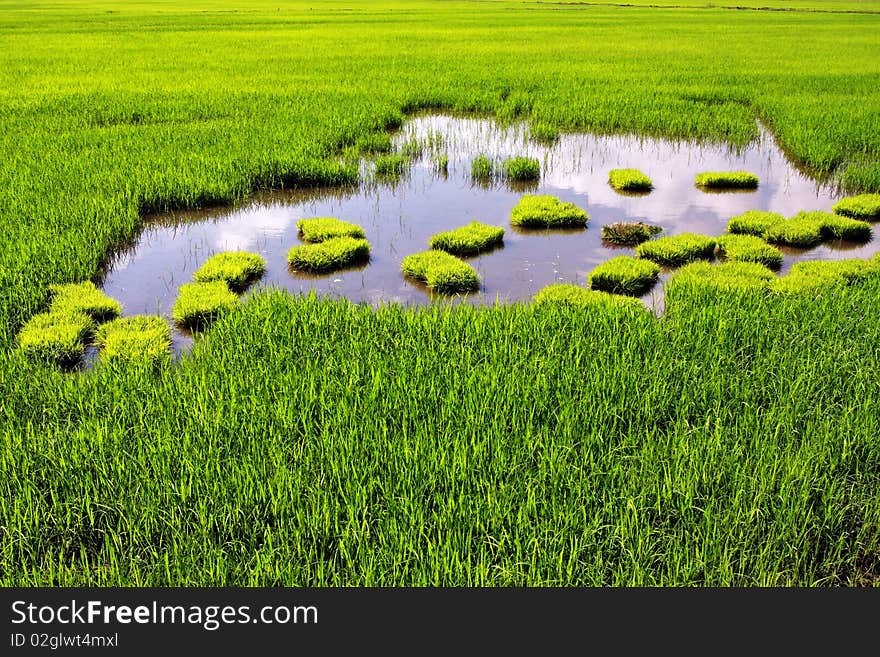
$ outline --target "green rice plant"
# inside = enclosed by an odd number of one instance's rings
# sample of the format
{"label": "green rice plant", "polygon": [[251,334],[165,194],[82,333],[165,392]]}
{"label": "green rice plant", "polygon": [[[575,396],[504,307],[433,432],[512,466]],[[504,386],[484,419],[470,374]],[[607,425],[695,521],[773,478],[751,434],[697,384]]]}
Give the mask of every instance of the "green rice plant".
{"label": "green rice plant", "polygon": [[154,367],[169,361],[171,354],[171,336],[169,324],[160,316],[130,316],[116,319],[100,326],[96,334],[96,342],[101,348],[99,358],[101,362],[126,364],[133,363],[147,364]]}
{"label": "green rice plant", "polygon": [[620,256],[611,259],[595,267],[589,275],[589,284],[592,289],[613,293],[640,296],[650,290],[657,282],[661,268],[650,260],[639,259],[629,256]]}
{"label": "green rice plant", "polygon": [[194,281],[201,282],[224,281],[231,289],[239,291],[244,289],[250,283],[261,276],[265,272],[266,262],[262,256],[246,252],[222,252],[211,257],[194,273]]}
{"label": "green rice plant", "polygon": [[797,262],[786,275],[777,279],[773,287],[774,291],[781,294],[792,294],[813,293],[838,286],[847,285],[859,282],[872,278],[880,278],[880,261],[872,260],[849,259],[847,260],[820,260]]}
{"label": "green rice plant", "polygon": [[535,181],[540,178],[541,168],[540,163],[537,159],[519,156],[506,159],[501,166],[503,179],[514,181]]}
{"label": "green rice plant", "polygon": [[603,225],[601,231],[602,239],[612,244],[623,246],[634,246],[646,241],[663,230],[660,226],[653,225],[642,222],[615,222],[615,223]]}
{"label": "green rice plant", "polygon": [[529,133],[530,138],[537,142],[545,144],[552,144],[558,140],[560,136],[560,132],[556,127],[546,123],[534,123],[530,125]]}
{"label": "green rice plant", "polygon": [[869,223],[849,217],[825,212],[806,212],[800,214],[822,221],[822,233],[824,238],[860,242],[868,242],[872,237],[872,228]]}
{"label": "green rice plant", "polygon": [[547,195],[524,195],[511,212],[511,225],[529,228],[545,228],[584,227],[589,219],[589,215],[583,210],[572,203],[563,201],[553,196]]}
{"label": "green rice plant", "polygon": [[709,259],[713,256],[716,245],[716,238],[690,233],[683,233],[676,235],[663,237],[645,242],[636,247],[636,252],[640,257],[649,259],[661,265],[673,267],[682,265],[697,259]]}
{"label": "green rice plant", "polygon": [[388,154],[377,157],[375,161],[375,170],[377,175],[381,177],[391,179],[398,178],[406,172],[412,164],[412,158],[401,154]]}
{"label": "green rice plant", "polygon": [[880,219],[880,194],[875,193],[873,194],[862,194],[843,198],[833,206],[833,211],[838,214],[859,219],[874,221]]}
{"label": "green rice plant", "polygon": [[287,258],[288,262],[293,268],[301,271],[317,273],[325,273],[362,263],[369,259],[371,244],[365,239],[349,237],[336,237],[317,243],[306,244],[293,247],[288,251]]}
{"label": "green rice plant", "polygon": [[760,263],[745,261],[730,261],[715,265],[703,261],[690,263],[679,270],[672,276],[668,284],[673,294],[684,288],[708,291],[715,293],[747,292],[757,290],[768,289],[776,277],[770,269]]}
{"label": "green rice plant", "polygon": [[392,148],[392,143],[390,135],[386,132],[371,133],[363,134],[356,140],[355,145],[358,153],[363,154],[389,153]]}
{"label": "green rice plant", "polygon": [[443,174],[448,174],[449,159],[448,155],[440,155],[436,157],[434,163],[434,167],[437,172]]}
{"label": "green rice plant", "polygon": [[456,257],[444,251],[431,250],[407,256],[401,264],[401,269],[404,274],[423,282],[430,288],[438,292],[446,293],[465,292],[477,290],[480,285],[479,275],[473,267]]}
{"label": "green rice plant", "polygon": [[631,192],[646,192],[653,189],[652,179],[638,169],[630,168],[623,169],[614,169],[609,172],[609,183],[615,190]]}
{"label": "green rice plant", "polygon": [[562,307],[579,309],[592,308],[601,312],[616,311],[623,311],[643,313],[647,312],[646,306],[636,298],[612,294],[567,283],[557,283],[545,287],[534,296],[534,301],[537,306]]}
{"label": "green rice plant", "polygon": [[749,189],[758,188],[759,180],[755,174],[744,171],[733,171],[731,172],[706,172],[698,174],[695,179],[695,183],[698,187],[702,187],[710,189]]}
{"label": "green rice plant", "polygon": [[95,321],[86,313],[74,310],[53,311],[37,314],[30,318],[21,329],[17,337],[17,345],[20,351],[29,357],[64,366],[70,366],[81,360],[87,343],[91,338],[95,329]]}
{"label": "green rice plant", "polygon": [[753,262],[762,264],[771,269],[780,269],[784,257],[780,251],[759,237],[747,234],[729,234],[717,237],[717,244],[718,252],[725,260],[735,262]]}
{"label": "green rice plant", "polygon": [[400,148],[400,153],[405,156],[411,159],[417,159],[421,157],[425,149],[425,145],[417,139],[412,139],[402,144]]}
{"label": "green rice plant", "polygon": [[121,312],[121,306],[119,302],[97,289],[95,285],[89,281],[74,283],[49,286],[52,299],[50,310],[57,313],[70,312],[81,312],[89,316],[99,323],[118,316]]}
{"label": "green rice plant", "polygon": [[785,217],[780,214],[772,212],[757,210],[751,210],[739,215],[731,218],[728,223],[727,228],[728,232],[734,234],[743,234],[759,236],[763,236],[770,227],[781,222],[785,221]]}
{"label": "green rice plant", "polygon": [[453,230],[436,234],[429,239],[429,246],[433,249],[438,249],[456,255],[468,255],[475,254],[493,247],[501,243],[505,232],[503,228],[484,224],[474,221],[469,224]]}
{"label": "green rice plant", "polygon": [[485,182],[489,181],[495,176],[495,166],[493,161],[484,154],[480,154],[475,157],[471,164],[471,176],[473,180]]}
{"label": "green rice plant", "polygon": [[231,291],[225,283],[221,281],[189,283],[181,285],[178,296],[172,310],[172,317],[178,324],[192,330],[200,330],[204,328],[215,319],[238,305],[239,300],[235,293]]}
{"label": "green rice plant", "polygon": [[766,229],[763,236],[766,241],[777,244],[782,244],[806,248],[815,246],[821,242],[823,238],[824,219],[811,216],[802,213],[794,217],[777,222]]}
{"label": "green rice plant", "polygon": [[304,241],[316,243],[340,237],[365,238],[365,232],[359,225],[330,217],[300,219],[297,223],[299,234]]}

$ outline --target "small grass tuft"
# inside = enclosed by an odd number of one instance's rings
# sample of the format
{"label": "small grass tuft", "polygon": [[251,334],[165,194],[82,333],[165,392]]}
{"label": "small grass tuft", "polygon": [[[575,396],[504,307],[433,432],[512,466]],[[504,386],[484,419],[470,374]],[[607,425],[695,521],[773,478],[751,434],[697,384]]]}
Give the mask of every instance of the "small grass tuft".
{"label": "small grass tuft", "polygon": [[838,214],[858,219],[874,221],[880,220],[880,194],[864,194],[843,198],[834,205],[833,211]]}
{"label": "small grass tuft", "polygon": [[541,168],[540,163],[537,159],[525,157],[513,157],[505,160],[502,164],[502,175],[504,179],[512,181],[535,181],[540,178]]}
{"label": "small grass tuft", "polygon": [[448,155],[440,155],[436,157],[434,163],[434,167],[437,172],[443,174],[448,174],[449,159]]}
{"label": "small grass tuft", "polygon": [[659,266],[649,260],[639,259],[629,256],[620,256],[611,259],[599,265],[593,269],[589,276],[589,284],[592,289],[613,293],[640,296],[648,291],[656,284],[660,271]]}
{"label": "small grass tuft", "polygon": [[660,226],[652,225],[641,222],[615,222],[615,223],[603,225],[601,231],[602,239],[612,244],[623,246],[635,246],[646,241],[663,230]]}
{"label": "small grass tuft", "polygon": [[98,289],[90,280],[85,282],[56,285],[50,285],[50,291],[52,295],[52,302],[49,310],[54,313],[77,312],[84,313],[99,323],[117,317],[121,312],[121,304]]}
{"label": "small grass tuft", "polygon": [[131,363],[144,363],[155,367],[170,360],[171,352],[171,337],[169,325],[161,316],[133,316],[116,319],[99,327],[96,336],[96,342],[101,347],[100,358],[101,362],[126,364]]}
{"label": "small grass tuft", "polygon": [[653,189],[652,179],[638,169],[628,168],[624,169],[614,169],[609,172],[609,183],[615,190],[631,192],[646,192]]}
{"label": "small grass tuft", "polygon": [[478,289],[480,285],[479,275],[473,267],[456,257],[444,251],[432,250],[407,256],[402,262],[401,269],[404,274],[411,277],[424,282],[430,288],[438,292],[448,293],[473,291]]}
{"label": "small grass tuft", "polygon": [[390,179],[399,178],[407,171],[412,164],[412,158],[402,154],[389,154],[378,157],[375,161],[375,169],[377,176]]}
{"label": "small grass tuft", "polygon": [[499,227],[483,224],[475,221],[465,226],[449,231],[436,234],[429,239],[429,246],[433,249],[438,249],[456,255],[468,255],[475,254],[495,246],[502,242],[505,230]]}
{"label": "small grass tuft", "polygon": [[474,180],[486,182],[491,180],[495,174],[495,166],[493,161],[484,154],[480,154],[471,162],[471,175]]}
{"label": "small grass tuft", "polygon": [[695,179],[695,183],[698,187],[702,187],[710,189],[753,189],[758,187],[759,183],[759,179],[755,174],[744,171],[734,171],[730,172],[706,172],[698,174]]}
{"label": "small grass tuft", "polygon": [[172,309],[172,318],[179,324],[192,330],[198,330],[205,327],[216,318],[238,305],[239,299],[222,280],[221,281],[189,283],[181,285],[178,297]]}
{"label": "small grass tuft", "polygon": [[95,324],[92,318],[84,312],[65,310],[63,311],[52,311],[35,315],[23,326],[17,337],[18,348],[29,357],[66,366],[74,365],[82,358],[86,345],[94,333]]}
{"label": "small grass tuft", "polygon": [[365,232],[361,227],[355,224],[330,217],[301,219],[297,223],[298,232],[304,241],[317,243],[340,237],[365,238]]}
{"label": "small grass tuft", "polygon": [[833,239],[857,242],[866,242],[872,239],[872,228],[870,224],[864,221],[836,214],[823,212],[800,213],[822,221],[822,234],[825,239]]}
{"label": "small grass tuft", "polygon": [[530,125],[529,132],[530,138],[537,142],[545,144],[551,144],[557,141],[560,137],[560,132],[556,127],[546,123],[537,123]]}
{"label": "small grass tuft", "polygon": [[264,258],[256,254],[245,252],[225,252],[216,254],[207,260],[194,274],[194,281],[199,282],[223,281],[234,290],[242,290],[254,280],[260,277],[265,272],[266,262]]}
{"label": "small grass tuft", "polygon": [[546,195],[525,195],[513,209],[511,213],[511,225],[529,228],[585,227],[589,219],[589,215],[583,210],[572,203],[562,201],[554,196]]}
{"label": "small grass tuft", "polygon": [[708,259],[712,257],[716,246],[716,238],[690,233],[683,233],[678,235],[664,237],[645,242],[636,247],[636,251],[639,256],[653,261],[659,264],[672,267],[679,266],[697,259]]}
{"label": "small grass tuft", "polygon": [[739,215],[731,218],[728,223],[727,228],[728,232],[734,234],[744,234],[762,237],[770,227],[781,222],[785,221],[785,217],[780,214],[772,212],[757,210],[751,210]]}
{"label": "small grass tuft", "polygon": [[761,264],[771,269],[778,269],[782,266],[783,256],[779,250],[757,236],[745,234],[727,234],[717,238],[718,253],[726,260],[733,262],[752,262]]}
{"label": "small grass tuft", "polygon": [[287,258],[289,264],[294,268],[301,271],[321,273],[332,271],[364,262],[369,258],[370,250],[370,243],[365,239],[349,237],[337,237],[317,243],[295,246],[288,251]]}
{"label": "small grass tuft", "polygon": [[391,151],[392,147],[392,143],[390,135],[386,132],[365,134],[358,138],[355,144],[357,151],[361,154],[370,154],[387,153]]}
{"label": "small grass tuft", "polygon": [[791,218],[778,222],[767,229],[764,234],[764,238],[769,242],[807,248],[815,246],[822,241],[824,220],[802,213]]}
{"label": "small grass tuft", "polygon": [[535,304],[539,306],[564,307],[580,309],[593,308],[603,311],[625,311],[648,312],[646,306],[640,301],[634,297],[622,296],[594,290],[567,283],[558,283],[549,285],[538,292],[534,297]]}
{"label": "small grass tuft", "polygon": [[718,292],[737,292],[750,291],[769,288],[776,278],[772,271],[765,266],[755,262],[727,262],[716,265],[706,262],[693,262],[680,269],[670,280],[669,285],[674,288],[684,286]]}
{"label": "small grass tuft", "polygon": [[872,277],[880,276],[880,261],[876,260],[848,259],[850,260],[826,261],[819,260],[798,262],[794,264],[788,274],[776,280],[773,290],[781,294],[790,294],[813,293],[825,289],[859,282]]}

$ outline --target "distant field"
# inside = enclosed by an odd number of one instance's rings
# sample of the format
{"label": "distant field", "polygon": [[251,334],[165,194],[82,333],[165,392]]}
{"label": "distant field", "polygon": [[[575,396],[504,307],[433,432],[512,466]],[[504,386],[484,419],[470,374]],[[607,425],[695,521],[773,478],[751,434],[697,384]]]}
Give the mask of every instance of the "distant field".
{"label": "distant field", "polygon": [[0,556],[0,584],[74,584],[461,584],[880,585],[880,352],[880,283],[876,278],[777,301],[763,293],[707,294],[683,286],[671,294],[666,317],[538,308],[371,310],[265,292],[212,327],[188,357],[157,372],[120,367],[73,375],[28,362],[12,347],[21,324],[48,305],[50,284],[93,279],[114,248],[135,238],[146,212],[227,202],[267,187],[333,184],[353,175],[336,155],[369,133],[398,125],[407,112],[429,108],[477,112],[569,130],[636,133],[744,144],[756,136],[759,117],[799,165],[852,191],[880,191],[880,15],[880,2],[736,2],[817,11],[739,11],[711,7],[667,8],[510,2],[349,2],[217,2],[0,2]]}

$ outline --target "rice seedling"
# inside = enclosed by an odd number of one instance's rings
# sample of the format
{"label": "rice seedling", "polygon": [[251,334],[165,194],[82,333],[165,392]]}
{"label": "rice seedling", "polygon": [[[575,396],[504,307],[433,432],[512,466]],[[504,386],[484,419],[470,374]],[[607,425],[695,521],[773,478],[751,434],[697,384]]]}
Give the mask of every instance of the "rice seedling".
{"label": "rice seedling", "polygon": [[706,172],[698,174],[695,178],[695,182],[696,186],[709,189],[750,189],[757,188],[759,183],[758,177],[754,174],[744,171],[733,171],[731,172]]}
{"label": "rice seedling", "polygon": [[807,248],[815,246],[822,241],[825,222],[823,218],[802,213],[791,218],[775,223],[765,230],[764,239],[769,242]]}
{"label": "rice seedling", "polygon": [[96,342],[101,348],[99,358],[101,362],[126,364],[135,363],[145,364],[155,367],[169,361],[171,354],[171,337],[169,324],[160,316],[130,316],[116,319],[100,326],[96,334]]}
{"label": "rice seedling", "polygon": [[752,262],[761,264],[771,269],[779,269],[783,261],[783,255],[778,249],[769,244],[759,237],[747,234],[729,234],[717,237],[717,244],[718,252],[725,260],[735,262]]}
{"label": "rice seedling", "polygon": [[776,278],[772,271],[762,264],[748,261],[730,261],[715,265],[702,261],[688,264],[677,271],[671,278],[669,284],[670,289],[680,289],[686,287],[692,289],[709,291],[713,293],[720,293],[749,292],[757,290],[768,290]]}
{"label": "rice seedling", "polygon": [[728,223],[727,228],[728,232],[734,234],[744,234],[762,237],[770,227],[784,221],[785,217],[780,214],[772,212],[756,210],[751,210],[739,215],[731,218]]}
{"label": "rice seedling", "polygon": [[640,296],[648,291],[656,284],[660,271],[659,266],[650,261],[627,256],[620,256],[611,259],[595,267],[589,275],[589,284],[592,289],[613,293]]}
{"label": "rice seedling", "polygon": [[83,282],[49,286],[52,299],[50,310],[56,313],[73,312],[81,312],[89,316],[97,322],[102,322],[117,316],[121,313],[121,306],[119,302],[100,291],[89,281]]}
{"label": "rice seedling", "polygon": [[858,219],[873,221],[880,219],[880,194],[862,194],[843,198],[834,205],[833,211],[838,214]]}
{"label": "rice seedling", "polygon": [[35,315],[23,326],[17,337],[17,346],[26,356],[66,367],[79,362],[83,356],[87,342],[91,339],[95,329],[94,319],[83,312],[72,310],[55,311]]}
{"label": "rice seedling", "polygon": [[639,256],[653,261],[661,265],[672,267],[679,266],[697,259],[711,259],[716,247],[716,238],[690,233],[683,233],[677,235],[663,237],[645,242],[636,247],[636,252]]}
{"label": "rice seedling", "polygon": [[436,157],[434,163],[434,167],[437,172],[444,175],[448,174],[449,159],[447,155],[440,155]]}
{"label": "rice seedling", "polygon": [[632,297],[616,295],[606,292],[594,290],[567,283],[550,284],[538,292],[534,297],[534,301],[537,306],[583,309],[589,308],[594,309],[598,312],[612,312],[624,310],[628,312],[647,313],[647,307],[637,299]]}
{"label": "rice seedling", "polygon": [[547,195],[524,195],[511,212],[511,225],[527,228],[544,228],[585,227],[589,219],[589,215],[583,210],[572,203],[563,201],[553,196]]}
{"label": "rice seedling", "polygon": [[525,157],[513,157],[505,160],[501,165],[502,177],[507,180],[512,181],[535,181],[539,179],[541,171],[540,163],[537,159]]}
{"label": "rice seedling", "polygon": [[304,241],[316,243],[340,237],[365,238],[365,232],[359,225],[330,217],[300,219],[297,223],[298,233]]}
{"label": "rice seedling", "polygon": [[423,282],[430,288],[438,292],[445,293],[467,292],[477,290],[480,285],[479,275],[473,267],[454,256],[443,251],[431,250],[407,256],[401,264],[401,269],[404,274]]}
{"label": "rice seedling", "polygon": [[181,285],[178,295],[172,310],[172,316],[175,322],[191,330],[200,330],[206,328],[209,323],[238,305],[239,300],[235,293],[231,291],[225,283],[221,281],[189,283]]}
{"label": "rice seedling", "polygon": [[256,254],[244,252],[222,252],[211,257],[194,273],[194,281],[201,282],[224,281],[232,290],[241,291],[265,272],[266,263],[263,257]]}
{"label": "rice seedling", "polygon": [[387,153],[392,150],[392,145],[391,136],[386,132],[378,132],[374,133],[369,133],[359,136],[355,144],[358,153],[367,155],[374,154]]}
{"label": "rice seedling", "polygon": [[864,221],[826,212],[808,212],[801,215],[815,218],[822,221],[822,233],[824,238],[860,242],[868,242],[872,237],[872,229],[870,224]]}
{"label": "rice seedling", "polygon": [[375,169],[377,176],[390,179],[395,179],[400,177],[407,171],[412,164],[412,158],[401,154],[388,154],[377,157],[375,161]]}
{"label": "rice seedling", "polygon": [[484,154],[480,154],[474,158],[471,164],[471,178],[476,181],[487,182],[492,180],[495,174],[495,166],[493,161]]}
{"label": "rice seedling", "polygon": [[306,272],[325,273],[365,262],[369,259],[370,249],[370,244],[366,239],[350,237],[336,237],[317,243],[312,243],[293,247],[288,251],[287,258],[288,262],[294,269]]}
{"label": "rice seedling", "polygon": [[411,159],[417,159],[421,157],[425,149],[425,145],[417,139],[413,139],[403,143],[400,149],[401,154]]}
{"label": "rice seedling", "polygon": [[530,138],[539,143],[550,145],[558,141],[560,137],[560,132],[556,127],[546,123],[533,123],[530,125],[529,134]]}
{"label": "rice seedling", "polygon": [[652,179],[638,169],[630,168],[623,169],[614,169],[609,172],[609,184],[616,190],[630,192],[647,192],[653,189]]}
{"label": "rice seedling", "polygon": [[454,255],[472,255],[491,248],[501,243],[505,232],[503,228],[484,224],[474,221],[467,225],[453,230],[436,234],[429,239],[429,246],[433,249],[438,249]]}
{"label": "rice seedling", "polygon": [[855,259],[834,261],[824,261],[820,260],[797,262],[786,275],[778,278],[773,286],[773,291],[782,294],[812,294],[839,286],[861,282],[871,278],[880,278],[880,262]]}
{"label": "rice seedling", "polygon": [[663,230],[660,226],[653,225],[642,222],[615,222],[615,223],[603,225],[601,231],[602,239],[614,245],[627,246],[634,246],[646,241]]}

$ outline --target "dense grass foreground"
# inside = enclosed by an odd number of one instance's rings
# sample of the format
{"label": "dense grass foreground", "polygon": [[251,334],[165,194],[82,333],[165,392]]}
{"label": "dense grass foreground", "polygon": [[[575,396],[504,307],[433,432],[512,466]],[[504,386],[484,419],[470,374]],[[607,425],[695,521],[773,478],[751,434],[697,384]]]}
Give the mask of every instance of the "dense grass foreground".
{"label": "dense grass foreground", "polygon": [[668,315],[543,307],[371,309],[266,291],[221,320],[181,365],[161,371],[108,370],[73,377],[36,370],[28,380],[6,382],[5,433],[0,462],[3,583],[354,584],[877,584],[880,580],[880,393],[876,384],[880,335],[880,285],[876,281],[813,299],[792,296],[783,305],[760,294],[719,300],[717,293],[673,292]]}

